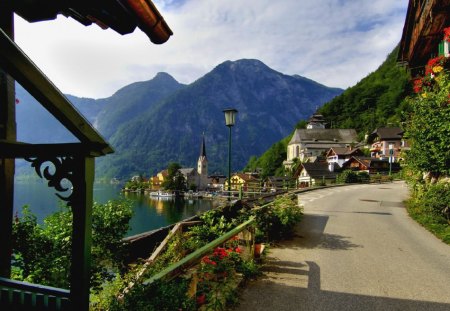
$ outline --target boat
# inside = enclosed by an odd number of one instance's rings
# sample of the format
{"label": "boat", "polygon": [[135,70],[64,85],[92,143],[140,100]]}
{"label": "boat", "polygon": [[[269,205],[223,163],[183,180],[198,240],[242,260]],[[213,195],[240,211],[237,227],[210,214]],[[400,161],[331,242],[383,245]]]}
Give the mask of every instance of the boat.
{"label": "boat", "polygon": [[155,197],[167,197],[165,198],[173,197],[174,195],[174,194],[167,192],[159,190],[159,191],[150,192],[150,194],[148,195]]}

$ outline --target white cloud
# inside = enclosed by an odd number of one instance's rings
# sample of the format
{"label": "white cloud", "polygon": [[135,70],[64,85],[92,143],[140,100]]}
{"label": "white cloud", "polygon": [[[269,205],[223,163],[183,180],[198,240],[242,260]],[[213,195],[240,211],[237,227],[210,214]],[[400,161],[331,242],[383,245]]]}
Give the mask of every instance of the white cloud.
{"label": "white cloud", "polygon": [[62,16],[55,21],[31,24],[16,18],[16,41],[55,83],[64,92],[80,96],[99,97],[109,96],[120,87],[135,81],[151,79],[158,71],[166,71],[183,83],[191,83],[223,61],[250,58],[259,59],[275,70],[288,74],[297,74],[310,78],[326,85],[346,88],[352,85],[377,68],[400,40],[407,4],[406,0],[395,1],[389,0],[285,0],[281,1],[261,0],[240,1],[236,0],[154,0],[157,6],[174,33],[167,43],[160,46],[154,45],[139,31],[122,37],[111,30],[104,31],[95,26],[86,27]]}

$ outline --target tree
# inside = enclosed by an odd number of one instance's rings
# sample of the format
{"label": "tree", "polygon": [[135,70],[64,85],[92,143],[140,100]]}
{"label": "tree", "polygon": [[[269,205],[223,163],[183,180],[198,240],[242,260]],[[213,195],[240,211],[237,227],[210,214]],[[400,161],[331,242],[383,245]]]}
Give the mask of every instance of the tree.
{"label": "tree", "polygon": [[180,170],[181,169],[181,165],[175,162],[173,162],[168,165],[168,175],[167,177],[162,184],[162,187],[167,190],[176,191],[182,191],[186,190],[186,181],[183,175]]}
{"label": "tree", "polygon": [[428,86],[421,88],[418,95],[407,100],[411,111],[406,129],[406,133],[411,145],[411,149],[407,154],[407,163],[408,167],[415,171],[423,173],[428,173],[432,180],[436,180],[441,176],[448,176],[450,172],[450,74],[444,71],[436,73],[436,77],[428,80]]}

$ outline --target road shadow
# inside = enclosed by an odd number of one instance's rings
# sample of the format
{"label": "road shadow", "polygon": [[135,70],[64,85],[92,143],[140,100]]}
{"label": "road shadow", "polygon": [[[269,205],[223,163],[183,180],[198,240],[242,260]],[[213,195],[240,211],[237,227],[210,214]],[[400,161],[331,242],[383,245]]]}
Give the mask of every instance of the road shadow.
{"label": "road shadow", "polygon": [[[236,311],[253,310],[269,311],[313,310],[317,311],[356,310],[360,311],[371,310],[379,311],[408,310],[422,310],[445,311],[450,310],[450,304],[446,303],[433,302],[418,300],[373,296],[324,290],[321,289],[321,270],[317,263],[310,261],[306,261],[306,264],[300,264],[295,262],[283,261],[271,263],[279,268],[272,267],[271,272],[283,273],[285,275],[274,278],[266,277],[248,285],[241,294],[240,304],[232,309]],[[307,277],[307,285],[305,288],[305,283],[292,284],[288,285],[283,282],[283,278],[291,282],[296,279],[300,275]],[[288,267],[295,267],[301,269],[294,269]]]}
{"label": "road shadow", "polygon": [[330,216],[323,215],[305,214],[303,219],[296,228],[292,237],[283,241],[275,246],[278,248],[287,248],[294,249],[303,248],[310,249],[315,248],[333,250],[349,250],[362,247],[361,245],[358,245],[351,242],[351,237],[348,237],[336,234],[325,233],[324,231]]}

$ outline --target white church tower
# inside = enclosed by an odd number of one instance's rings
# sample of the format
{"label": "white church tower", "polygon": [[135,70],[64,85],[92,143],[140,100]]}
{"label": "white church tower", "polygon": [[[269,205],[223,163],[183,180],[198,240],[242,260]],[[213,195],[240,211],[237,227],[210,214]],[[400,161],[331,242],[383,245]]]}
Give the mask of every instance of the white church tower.
{"label": "white church tower", "polygon": [[200,149],[200,155],[198,159],[197,165],[198,181],[198,188],[199,190],[203,190],[207,187],[208,183],[208,162],[206,154],[205,138],[203,133],[201,148]]}

